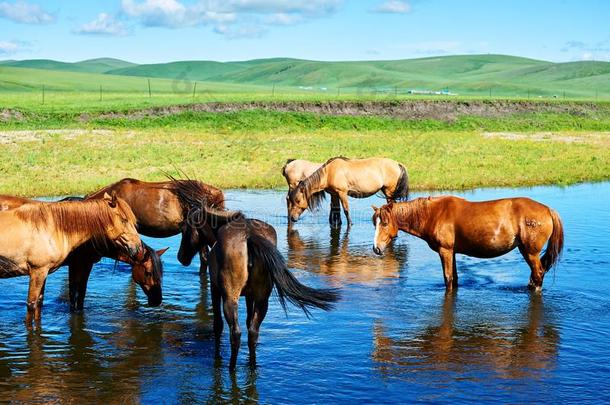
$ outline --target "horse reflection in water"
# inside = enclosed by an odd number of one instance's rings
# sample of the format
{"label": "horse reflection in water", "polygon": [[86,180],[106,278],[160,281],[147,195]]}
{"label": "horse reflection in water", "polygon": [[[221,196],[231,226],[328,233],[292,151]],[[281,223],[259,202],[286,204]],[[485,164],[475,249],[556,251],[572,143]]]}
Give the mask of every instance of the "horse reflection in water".
{"label": "horse reflection in water", "polygon": [[361,245],[350,244],[349,232],[345,232],[341,238],[341,230],[337,228],[330,228],[330,242],[313,237],[307,238],[301,238],[297,229],[289,228],[287,232],[288,252],[288,262],[290,267],[315,272],[328,276],[333,285],[342,285],[346,282],[351,283],[374,283],[393,278],[399,278],[400,270],[405,267],[408,255],[407,245],[397,246],[392,245],[388,246],[387,255],[377,256],[370,253],[370,247],[368,243]]}
{"label": "horse reflection in water", "polygon": [[[151,313],[151,319],[142,320],[147,314],[132,316],[134,312],[142,310],[142,306],[137,297],[137,286],[130,282],[125,285],[126,294],[121,294],[123,306],[112,313],[112,318],[102,322],[107,332],[94,332],[99,326],[95,322],[96,317],[88,318],[86,313],[73,313],[64,318],[67,337],[39,331],[24,333],[23,340],[11,344],[5,337],[10,334],[0,330],[0,398],[9,398],[16,402],[65,403],[145,403],[147,393],[156,391],[155,378],[164,374],[169,366],[178,375],[177,380],[188,381],[193,372],[198,375],[210,373],[210,387],[201,387],[198,379],[172,388],[171,396],[166,398],[168,402],[244,403],[258,400],[257,371],[246,369],[243,376],[239,374],[228,375],[222,367],[209,368],[214,360],[214,344],[211,311],[207,304],[208,292],[204,287],[193,319],[185,319],[180,308],[170,313]],[[184,347],[184,341],[193,341],[193,336],[198,347],[196,351]],[[67,301],[67,283],[62,288],[61,294]],[[213,357],[202,360],[208,353]],[[23,345],[16,351],[15,344]]]}
{"label": "horse reflection in water", "polygon": [[475,369],[490,369],[501,377],[509,379],[534,378],[541,372],[555,368],[560,338],[558,330],[545,313],[543,298],[540,294],[529,294],[529,303],[522,324],[508,326],[483,323],[472,324],[462,327],[456,319],[455,302],[457,296],[453,293],[446,293],[440,311],[440,325],[430,326],[412,336],[397,338],[387,336],[384,326],[379,322],[374,326],[374,349],[372,355],[373,360],[378,363],[377,368],[384,375],[408,374],[423,371],[448,371],[463,372]]}

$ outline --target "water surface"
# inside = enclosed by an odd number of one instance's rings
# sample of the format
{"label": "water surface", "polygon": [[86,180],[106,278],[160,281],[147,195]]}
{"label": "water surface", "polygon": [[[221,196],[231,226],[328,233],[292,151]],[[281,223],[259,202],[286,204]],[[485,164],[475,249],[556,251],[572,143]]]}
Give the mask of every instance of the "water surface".
{"label": "water surface", "polygon": [[[156,248],[171,246],[165,256],[164,303],[160,308],[147,308],[145,296],[131,283],[129,269],[106,260],[93,269],[83,314],[68,313],[67,272],[64,268],[51,275],[47,283],[41,331],[28,332],[23,324],[28,278],[0,279],[0,399],[28,402],[189,402],[336,403],[354,400],[381,403],[424,401],[470,402],[476,400],[507,402],[610,401],[607,379],[610,373],[610,298],[608,291],[610,272],[610,183],[559,188],[491,189],[462,193],[466,198],[478,200],[512,196],[529,196],[555,208],[564,220],[567,246],[559,267],[547,275],[542,295],[532,294],[526,289],[530,271],[517,251],[496,259],[484,260],[458,256],[459,291],[445,296],[440,260],[423,241],[402,233],[382,259],[372,254],[371,204],[381,205],[381,199],[351,200],[355,224],[350,233],[329,230],[326,211],[306,214],[290,233],[286,229],[284,193],[276,191],[228,191],[228,206],[272,223],[278,231],[280,251],[288,258],[291,269],[302,282],[315,287],[333,286],[342,288],[343,299],[331,313],[316,311],[310,321],[294,307],[286,317],[274,298],[261,329],[257,369],[249,369],[245,332],[235,375],[228,373],[229,343],[225,328],[219,360],[215,355],[207,280],[199,276],[197,263],[185,268],[175,260],[180,238],[145,240]],[[245,305],[242,300],[240,310],[241,324],[245,328]]]}

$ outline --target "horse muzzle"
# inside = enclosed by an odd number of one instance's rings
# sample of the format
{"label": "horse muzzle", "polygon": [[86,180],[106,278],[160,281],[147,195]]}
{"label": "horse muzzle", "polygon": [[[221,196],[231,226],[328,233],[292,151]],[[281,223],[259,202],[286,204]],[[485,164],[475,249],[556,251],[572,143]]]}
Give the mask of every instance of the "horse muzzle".
{"label": "horse muzzle", "polygon": [[377,246],[373,246],[373,249],[374,253],[378,255],[382,255],[383,253],[382,249],[378,248]]}

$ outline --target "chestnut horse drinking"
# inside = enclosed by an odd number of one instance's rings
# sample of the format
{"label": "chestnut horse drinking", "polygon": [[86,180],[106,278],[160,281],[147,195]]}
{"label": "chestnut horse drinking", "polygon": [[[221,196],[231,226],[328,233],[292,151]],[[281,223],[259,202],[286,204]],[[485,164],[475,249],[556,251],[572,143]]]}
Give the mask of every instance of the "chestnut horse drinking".
{"label": "chestnut horse drinking", "polygon": [[240,343],[241,332],[238,321],[238,301],[240,296],[245,296],[247,307],[248,344],[251,364],[256,364],[256,348],[260,326],[266,315],[269,297],[275,286],[281,306],[286,310],[286,300],[297,306],[309,316],[309,308],[331,309],[332,303],[338,300],[337,291],[330,289],[314,289],[301,284],[290,272],[284,259],[276,247],[277,236],[274,228],[265,222],[245,218],[240,212],[214,210],[203,203],[190,214],[195,217],[186,222],[190,225],[183,235],[179,255],[192,256],[206,241],[200,237],[201,233],[211,231],[215,241],[210,253],[210,274],[215,336],[218,344],[223,329],[222,312],[230,329],[231,352],[230,369],[235,369]]}
{"label": "chestnut horse drinking", "polygon": [[[392,239],[402,230],[426,241],[431,248],[439,254],[442,264],[446,290],[457,288],[458,282],[455,253],[482,258],[490,258],[503,255],[517,247],[531,269],[529,287],[541,291],[544,276],[558,260],[562,251],[564,239],[562,222],[556,211],[542,204],[527,198],[511,198],[479,202],[472,202],[453,196],[437,197],[420,198],[406,202],[386,204],[380,208],[374,207],[373,223],[375,227],[374,248],[375,253],[381,254]],[[547,243],[546,252],[540,257],[541,251]]]}
{"label": "chestnut horse drinking", "polygon": [[[91,241],[78,247],[70,253],[62,265],[70,267],[69,278],[70,304],[71,310],[83,310],[88,278],[93,265],[105,257],[122,261],[132,266],[132,278],[141,288],[146,295],[150,306],[159,306],[162,301],[162,279],[163,269],[160,257],[168,248],[156,251],[143,242],[144,252],[143,256],[137,259],[130,257],[119,250],[115,245],[107,244],[98,247]],[[26,204],[53,204],[48,202],[20,197],[5,195],[0,195],[0,211],[3,211],[16,208]],[[69,197],[61,201],[84,201],[79,197]]]}
{"label": "chestnut horse drinking", "polygon": [[408,196],[408,177],[405,167],[401,164],[393,160],[384,158],[350,159],[343,157],[336,157],[329,160],[311,175],[302,181],[289,193],[288,198],[289,215],[292,222],[296,222],[305,209],[316,210],[324,198],[324,191],[331,195],[331,216],[330,221],[332,226],[340,226],[341,222],[339,202],[341,204],[348,223],[348,229],[353,224],[350,216],[348,196],[359,198],[369,197],[380,191],[385,195],[387,201],[407,200]]}
{"label": "chestnut horse drinking", "polygon": [[126,202],[117,197],[106,194],[103,199],[85,202],[61,202],[50,204],[26,204],[14,209],[0,212],[0,224],[3,231],[0,235],[0,278],[6,278],[25,275],[30,277],[27,305],[26,323],[30,325],[33,320],[40,321],[43,296],[47,275],[59,268],[74,249],[90,241],[99,247],[109,243],[113,244],[128,257],[138,259],[143,253],[142,243],[135,227],[136,219]]}

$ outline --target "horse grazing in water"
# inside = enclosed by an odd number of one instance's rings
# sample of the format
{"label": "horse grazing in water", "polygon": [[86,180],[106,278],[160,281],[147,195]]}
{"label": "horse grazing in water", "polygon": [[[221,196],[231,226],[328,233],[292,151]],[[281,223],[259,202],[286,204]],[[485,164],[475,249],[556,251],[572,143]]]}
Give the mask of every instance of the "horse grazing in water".
{"label": "horse grazing in water", "polygon": [[85,202],[62,202],[50,204],[26,204],[14,209],[0,212],[0,225],[4,231],[0,235],[0,279],[24,275],[29,275],[30,281],[28,294],[26,324],[31,325],[32,321],[40,322],[45,282],[48,274],[59,268],[73,250],[90,241],[96,246],[115,245],[119,251],[127,257],[139,261],[144,253],[142,243],[135,227],[136,219],[126,202],[117,197],[106,194],[103,199]]}
{"label": "horse grazing in water", "polygon": [[274,227],[264,222],[246,218],[239,212],[214,210],[203,204],[191,214],[196,218],[190,220],[188,230],[184,231],[179,254],[192,255],[207,241],[200,235],[211,231],[215,241],[210,253],[209,263],[214,321],[214,333],[218,344],[223,329],[222,312],[230,329],[231,352],[230,369],[235,369],[240,344],[241,332],[238,321],[238,301],[240,296],[245,296],[247,307],[248,342],[251,366],[256,364],[256,347],[258,340],[260,326],[267,313],[269,296],[275,286],[282,307],[286,310],[286,300],[302,309],[308,317],[310,308],[331,309],[334,302],[338,300],[338,293],[332,289],[314,289],[301,284],[290,272],[284,259],[276,247],[277,237]]}
{"label": "horse grazing in water", "polygon": [[[288,159],[282,169],[282,174],[288,185],[288,193],[286,197],[289,226],[291,224],[290,217],[290,204],[289,195],[291,191],[297,187],[300,182],[311,175],[322,166],[322,164],[300,159]],[[330,217],[328,221],[333,221]]]}
{"label": "horse grazing in water", "polygon": [[316,210],[324,198],[324,191],[331,195],[331,211],[330,222],[332,226],[340,226],[341,220],[339,203],[341,204],[348,223],[348,229],[352,224],[349,209],[348,196],[359,198],[366,198],[380,191],[385,195],[387,201],[407,200],[408,196],[408,177],[405,167],[401,164],[393,160],[384,158],[350,159],[343,157],[336,157],[329,160],[311,175],[302,181],[289,193],[288,198],[289,215],[292,222],[296,222],[305,209]]}
{"label": "horse grazing in water", "polygon": [[[431,248],[439,254],[443,268],[446,289],[449,291],[458,286],[455,253],[482,258],[493,258],[507,253],[517,247],[531,269],[529,287],[540,291],[545,273],[558,261],[563,248],[564,239],[562,222],[557,212],[542,204],[527,198],[511,198],[479,202],[472,202],[453,196],[420,198],[407,202],[386,204],[380,208],[374,207],[373,223],[375,227],[374,248],[375,253],[381,254],[392,239],[402,230],[426,241]],[[548,242],[544,255],[540,257],[541,251]]]}
{"label": "horse grazing in water", "polygon": [[[159,306],[162,301],[162,279],[163,269],[160,257],[168,248],[156,251],[143,242],[144,252],[141,258],[135,259],[124,254],[115,245],[104,244],[97,246],[90,240],[72,251],[61,266],[70,266],[69,276],[70,306],[71,310],[83,310],[88,278],[93,265],[105,257],[125,262],[132,266],[132,278],[141,288],[146,295],[150,306]],[[0,211],[17,208],[26,204],[53,204],[52,202],[48,202],[19,197],[4,195],[0,195]],[[79,197],[69,197],[59,201],[84,201]]]}

